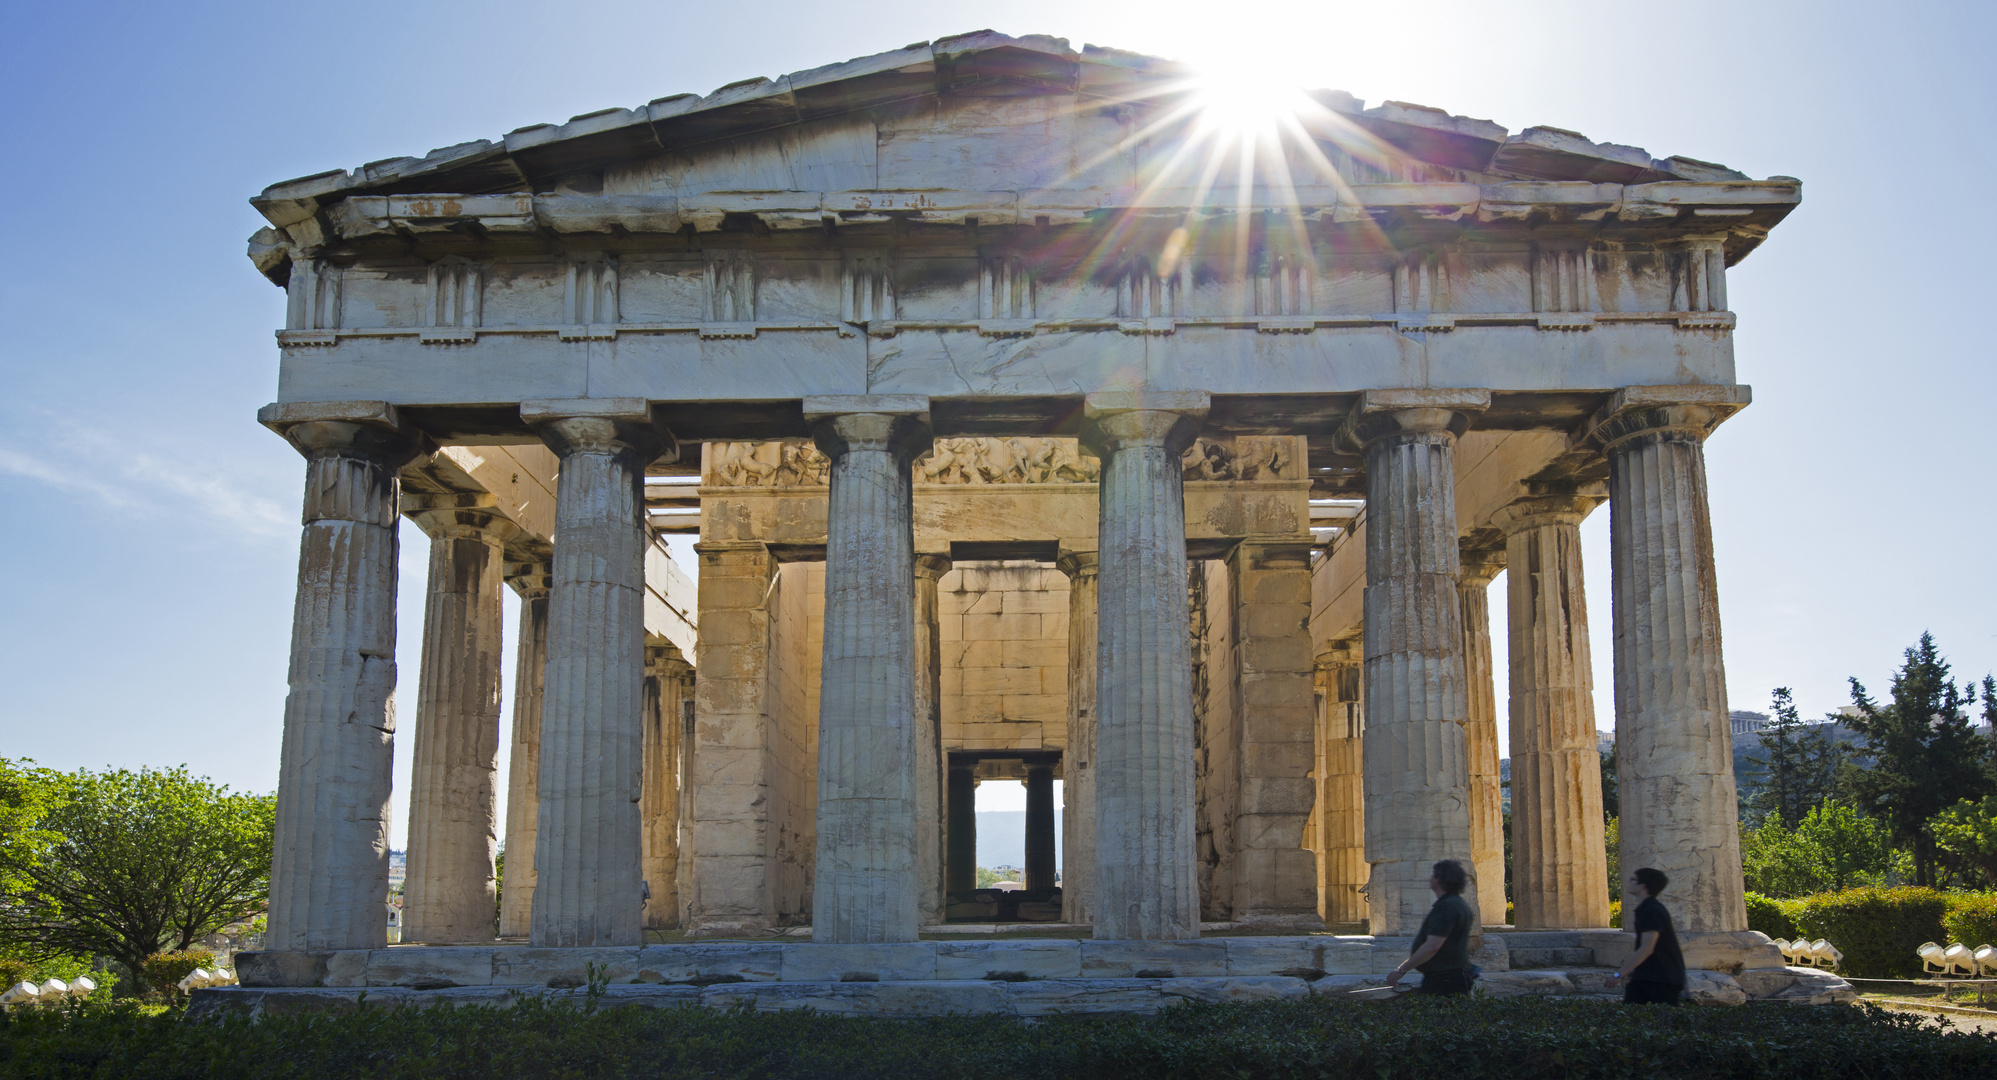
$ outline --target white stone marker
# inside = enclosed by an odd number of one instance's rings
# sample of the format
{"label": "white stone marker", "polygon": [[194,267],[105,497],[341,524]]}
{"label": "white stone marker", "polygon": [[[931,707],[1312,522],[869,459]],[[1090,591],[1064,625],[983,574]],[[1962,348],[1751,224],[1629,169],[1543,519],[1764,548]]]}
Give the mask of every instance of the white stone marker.
{"label": "white stone marker", "polygon": [[1095,796],[1098,656],[1097,652],[1099,560],[1096,551],[1060,551],[1056,564],[1070,580],[1067,735],[1064,753],[1062,885],[1063,921],[1076,926],[1092,923],[1096,848]]}
{"label": "white stone marker", "polygon": [[1113,940],[1167,940],[1199,937],[1200,911],[1195,862],[1194,714],[1191,693],[1191,651],[1181,454],[1192,442],[1211,403],[1207,392],[1107,392],[1087,395],[1082,443],[1102,460],[1100,487],[1095,811],[1097,868],[1093,912],[1094,938]]}
{"label": "white stone marker", "polygon": [[1595,433],[1609,456],[1615,683],[1622,867],[1656,867],[1672,879],[1667,901],[1680,929],[1697,933],[1746,930],[1730,731],[1703,450],[1705,434],[1748,399],[1747,387],[1630,387],[1615,392]]}
{"label": "white stone marker", "polygon": [[1515,918],[1518,929],[1570,929],[1607,926],[1609,904],[1601,786],[1579,524],[1598,500],[1575,495],[1546,495],[1523,498],[1494,513],[1493,523],[1507,534],[1508,566],[1510,737],[1512,767]]}
{"label": "white stone marker", "polygon": [[899,396],[855,397],[806,397],[803,411],[820,449],[830,458],[823,658],[821,672],[816,864],[812,912],[814,941],[825,943],[914,942],[920,929],[917,824],[917,719],[914,714],[914,570],[911,462],[930,447],[927,398]]}
{"label": "white stone marker", "polygon": [[648,404],[640,398],[523,402],[521,416],[560,458],[542,726],[535,887],[530,940],[537,947],[623,946],[642,944],[641,830],[644,557],[648,543],[641,490],[645,466],[674,444],[651,420]]}
{"label": "white stone marker", "polygon": [[490,508],[495,499],[489,494],[405,495],[405,507],[431,540],[412,770],[407,864],[401,942],[438,944],[486,944],[495,937],[495,883],[497,758],[502,670],[502,544],[519,529]]}
{"label": "white stone marker", "polygon": [[[1345,424],[1344,440],[1365,450],[1367,466],[1367,583],[1364,596],[1366,731],[1363,743],[1369,922],[1374,934],[1411,934],[1434,902],[1428,883],[1433,862],[1449,857],[1475,872],[1471,843],[1466,725],[1469,719],[1458,582],[1459,556],[1455,506],[1454,445],[1472,413],[1488,408],[1489,392],[1474,390],[1367,391]],[[1475,882],[1463,895],[1475,907]]]}
{"label": "white stone marker", "polygon": [[509,792],[505,839],[509,865],[502,883],[499,932],[502,938],[529,937],[535,882],[535,834],[539,800],[540,736],[546,658],[548,597],[552,570],[546,562],[528,562],[508,565],[505,577],[520,598],[508,788]]}
{"label": "white stone marker", "polygon": [[287,438],[307,458],[299,568],[282,745],[267,942],[272,950],[369,949],[385,946],[394,714],[399,469],[416,455],[419,439],[386,402],[353,401],[265,406],[258,420]]}

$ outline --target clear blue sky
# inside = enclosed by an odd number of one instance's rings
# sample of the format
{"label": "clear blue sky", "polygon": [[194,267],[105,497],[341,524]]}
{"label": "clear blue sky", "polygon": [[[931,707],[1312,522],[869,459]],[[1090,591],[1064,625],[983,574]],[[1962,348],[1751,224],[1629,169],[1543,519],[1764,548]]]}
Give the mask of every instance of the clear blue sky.
{"label": "clear blue sky", "polygon": [[[462,4],[358,1],[314,10],[265,4],[11,4],[0,6],[0,96],[9,106],[0,199],[0,562],[12,574],[0,623],[0,752],[63,767],[182,763],[242,788],[274,787],[293,584],[301,460],[252,418],[274,394],[281,297],[243,258],[244,239],[261,224],[245,198],[277,180],[498,134],[523,125],[804,68],[986,26],[1288,75],[1303,85],[1434,105],[1522,129],[1535,123],[1805,181],[1805,204],[1730,277],[1740,379],[1755,386],[1756,404],[1722,429],[1708,450],[1733,705],[1764,709],[1772,686],[1792,684],[1807,714],[1843,704],[1848,674],[1882,688],[1901,650],[1929,628],[1964,676],[1997,668],[1988,410],[1997,397],[1987,331],[1992,215],[1976,192],[1993,171],[1992,7],[1986,4],[1716,3],[1018,3]],[[1602,727],[1610,727],[1606,512],[1585,527]],[[402,667],[404,733],[411,718],[421,615],[422,539],[406,529]]]}

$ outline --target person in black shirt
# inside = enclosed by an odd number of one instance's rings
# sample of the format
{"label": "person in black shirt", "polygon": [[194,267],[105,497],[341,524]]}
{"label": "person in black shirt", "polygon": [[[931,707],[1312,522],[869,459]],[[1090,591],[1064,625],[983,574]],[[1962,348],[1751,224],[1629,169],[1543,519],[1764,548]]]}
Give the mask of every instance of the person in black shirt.
{"label": "person in black shirt", "polygon": [[1626,884],[1626,904],[1638,900],[1632,918],[1626,917],[1626,925],[1632,928],[1636,937],[1636,948],[1630,957],[1612,977],[1625,982],[1624,1001],[1631,1004],[1652,1003],[1679,1004],[1685,992],[1686,982],[1685,966],[1669,912],[1657,898],[1669,882],[1667,876],[1655,868],[1641,868],[1629,875]]}
{"label": "person in black shirt", "polygon": [[1476,915],[1462,895],[1470,879],[1466,870],[1457,860],[1443,860],[1434,864],[1429,884],[1437,899],[1418,932],[1411,955],[1388,976],[1387,986],[1395,986],[1410,969],[1422,971],[1424,978],[1418,992],[1431,995],[1456,995],[1469,993],[1474,976],[1467,945]]}

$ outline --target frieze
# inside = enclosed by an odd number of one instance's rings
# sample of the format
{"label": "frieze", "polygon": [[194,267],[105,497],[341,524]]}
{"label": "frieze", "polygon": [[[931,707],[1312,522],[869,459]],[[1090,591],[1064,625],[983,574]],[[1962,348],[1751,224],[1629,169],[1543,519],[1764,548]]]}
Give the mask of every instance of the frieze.
{"label": "frieze", "polygon": [[[1099,479],[1099,460],[1081,452],[1075,439],[1025,437],[991,438],[936,438],[932,451],[913,463],[913,479],[917,484],[970,485],[1094,483]],[[786,488],[822,486],[828,482],[830,462],[814,445],[802,439],[754,442],[710,442],[705,446],[703,482],[709,486]],[[1185,481],[1264,481],[1305,479],[1304,466],[1296,457],[1289,437],[1242,436],[1229,439],[1198,439],[1181,455]]]}

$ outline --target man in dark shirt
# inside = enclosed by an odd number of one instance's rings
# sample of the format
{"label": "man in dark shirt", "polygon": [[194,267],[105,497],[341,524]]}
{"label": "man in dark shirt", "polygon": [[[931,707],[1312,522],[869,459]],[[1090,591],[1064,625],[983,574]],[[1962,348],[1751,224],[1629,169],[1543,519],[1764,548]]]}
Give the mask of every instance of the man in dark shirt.
{"label": "man in dark shirt", "polygon": [[1388,986],[1395,986],[1409,970],[1420,970],[1424,977],[1418,992],[1433,995],[1468,994],[1474,977],[1469,959],[1468,942],[1476,915],[1462,895],[1469,881],[1467,870],[1457,860],[1443,860],[1434,864],[1429,884],[1437,899],[1418,932],[1410,957],[1395,969],[1386,980]]}
{"label": "man in dark shirt", "polygon": [[[1667,876],[1655,868],[1641,868],[1630,874],[1626,882],[1625,925],[1634,930],[1637,948],[1612,978],[1625,982],[1624,1003],[1651,1003],[1680,1004],[1686,985],[1685,966],[1669,913],[1657,898],[1669,882]],[[1631,918],[1629,903],[1638,900]]]}

